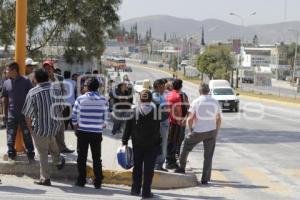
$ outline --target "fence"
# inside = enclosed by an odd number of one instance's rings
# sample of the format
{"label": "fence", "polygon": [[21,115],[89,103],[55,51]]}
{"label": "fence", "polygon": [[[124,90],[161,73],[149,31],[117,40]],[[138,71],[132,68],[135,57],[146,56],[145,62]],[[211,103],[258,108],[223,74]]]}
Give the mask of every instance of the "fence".
{"label": "fence", "polygon": [[293,88],[289,89],[280,87],[262,86],[258,86],[243,84],[239,88],[243,91],[249,92],[253,92],[256,94],[260,94],[271,95],[279,97],[286,97],[295,99],[300,100],[300,93],[298,93],[296,89]]}

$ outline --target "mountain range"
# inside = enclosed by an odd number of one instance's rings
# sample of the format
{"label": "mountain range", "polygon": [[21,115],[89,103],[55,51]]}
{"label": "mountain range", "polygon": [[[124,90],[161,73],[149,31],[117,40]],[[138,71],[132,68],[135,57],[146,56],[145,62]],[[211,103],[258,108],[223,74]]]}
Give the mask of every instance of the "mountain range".
{"label": "mountain range", "polygon": [[258,35],[259,43],[264,44],[273,44],[281,42],[285,42],[287,43],[296,41],[296,34],[290,31],[291,29],[300,30],[300,21],[292,21],[270,24],[261,25],[241,26],[233,24],[217,19],[208,19],[200,21],[198,20],[183,18],[179,18],[166,15],[155,15],[149,16],[131,19],[121,22],[121,26],[123,26],[130,31],[130,27],[136,24],[138,25],[138,32],[145,36],[146,31],[151,27],[153,38],[163,39],[165,31],[167,34],[168,38],[175,35],[178,37],[187,37],[201,38],[202,26],[204,29],[205,37],[205,41],[209,43],[226,42],[232,39],[244,38],[244,42],[252,42],[255,35]]}

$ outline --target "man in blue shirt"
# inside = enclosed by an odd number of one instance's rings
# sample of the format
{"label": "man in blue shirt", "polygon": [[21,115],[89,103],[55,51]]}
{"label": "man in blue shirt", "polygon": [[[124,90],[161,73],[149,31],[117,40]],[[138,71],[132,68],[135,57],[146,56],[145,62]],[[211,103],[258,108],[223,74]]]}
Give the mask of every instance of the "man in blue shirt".
{"label": "man in blue shirt", "polygon": [[86,183],[86,166],[88,150],[89,144],[91,147],[93,162],[93,167],[95,176],[94,185],[96,189],[101,188],[103,176],[102,171],[101,150],[102,134],[105,127],[105,117],[107,109],[107,102],[106,98],[98,93],[99,86],[99,82],[97,78],[93,78],[87,81],[88,92],[83,95],[78,97],[76,101],[73,109],[72,120],[75,130],[77,137],[77,149],[78,157],[77,161],[78,169],[78,173],[79,173],[76,184],[77,186],[84,187]]}
{"label": "man in blue shirt", "polygon": [[153,101],[157,106],[159,110],[161,121],[160,126],[160,131],[162,142],[160,154],[157,156],[155,169],[161,171],[167,171],[163,166],[164,163],[166,158],[167,152],[168,131],[169,127],[169,121],[168,123],[169,114],[167,110],[168,108],[167,102],[165,94],[165,84],[166,84],[165,80],[161,79],[155,81],[153,85],[154,91],[152,94],[152,99]]}
{"label": "man in blue shirt", "polygon": [[29,131],[25,121],[25,118],[21,111],[25,102],[26,96],[32,87],[32,85],[29,79],[27,79],[20,75],[19,70],[19,65],[13,61],[8,67],[8,73],[9,79],[4,82],[2,95],[4,104],[4,108],[7,118],[7,137],[8,155],[9,161],[14,161],[16,156],[15,144],[16,138],[16,132],[19,125],[23,133],[23,139],[25,144],[27,156],[28,156],[29,162],[33,162],[35,154],[34,149],[32,138]]}

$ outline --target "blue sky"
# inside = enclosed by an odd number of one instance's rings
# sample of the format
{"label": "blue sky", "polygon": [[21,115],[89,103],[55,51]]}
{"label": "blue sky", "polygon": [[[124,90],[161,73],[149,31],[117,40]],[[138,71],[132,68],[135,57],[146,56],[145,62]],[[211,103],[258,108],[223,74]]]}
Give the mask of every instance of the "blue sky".
{"label": "blue sky", "polygon": [[121,16],[121,20],[150,15],[155,15],[159,14],[168,15],[199,20],[210,18],[215,18],[237,24],[241,24],[239,19],[229,15],[230,12],[245,16],[249,15],[252,12],[257,12],[256,16],[247,17],[245,21],[246,25],[263,24],[281,22],[285,20],[285,1],[287,1],[287,20],[300,20],[300,0],[124,0],[118,14]]}

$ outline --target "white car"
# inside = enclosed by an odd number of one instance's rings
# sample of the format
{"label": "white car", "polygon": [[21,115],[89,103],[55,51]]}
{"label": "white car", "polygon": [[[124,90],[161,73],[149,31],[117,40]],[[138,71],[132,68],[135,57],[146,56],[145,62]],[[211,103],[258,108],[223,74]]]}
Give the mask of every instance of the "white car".
{"label": "white car", "polygon": [[229,82],[225,80],[211,80],[209,84],[211,96],[219,102],[222,109],[228,109],[231,111],[239,112],[239,102],[240,104],[239,97],[238,99],[239,94],[235,94],[234,90],[231,88]]}
{"label": "white car", "polygon": [[139,80],[134,82],[134,91],[138,93],[139,93],[143,90],[147,89],[151,90],[152,89],[151,82],[150,80],[146,79],[144,80]]}

